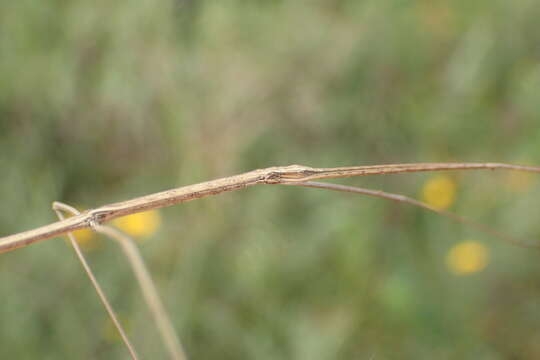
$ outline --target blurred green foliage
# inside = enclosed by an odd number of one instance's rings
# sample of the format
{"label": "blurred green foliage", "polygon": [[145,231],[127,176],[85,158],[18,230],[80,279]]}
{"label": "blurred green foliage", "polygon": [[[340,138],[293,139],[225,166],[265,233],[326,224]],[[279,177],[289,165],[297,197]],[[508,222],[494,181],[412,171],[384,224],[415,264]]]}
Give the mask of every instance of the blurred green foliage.
{"label": "blurred green foliage", "polygon": [[[50,205],[54,199],[85,208],[262,167],[295,163],[322,167],[400,162],[441,161],[502,161],[540,165],[540,7],[536,0],[452,1],[301,0],[297,1],[43,1],[19,0],[0,3],[0,199],[0,234],[7,235],[54,221]],[[379,200],[309,189],[268,186],[196,201],[162,211],[164,225],[141,248],[191,359],[540,359],[540,270],[539,253],[515,247],[418,209]],[[0,256],[0,359],[114,359],[128,356],[120,342],[109,334],[107,317],[68,245],[59,238]],[[457,199],[451,211],[537,242],[540,189],[535,179],[527,188],[513,186],[506,173],[456,174]],[[165,354],[128,267],[114,243],[104,239],[102,248],[89,253],[90,260],[118,312],[129,324],[130,336],[144,358],[164,358]],[[483,272],[458,277],[446,269],[445,258],[452,245],[472,238],[489,248],[489,264]],[[427,174],[351,179],[350,183],[418,196]]]}

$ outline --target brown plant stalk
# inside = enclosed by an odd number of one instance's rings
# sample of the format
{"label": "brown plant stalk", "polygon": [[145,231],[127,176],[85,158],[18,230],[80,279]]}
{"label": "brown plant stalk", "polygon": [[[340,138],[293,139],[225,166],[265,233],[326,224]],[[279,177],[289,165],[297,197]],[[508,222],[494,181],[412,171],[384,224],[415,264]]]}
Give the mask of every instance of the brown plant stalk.
{"label": "brown plant stalk", "polygon": [[245,188],[251,186],[262,184],[291,184],[320,179],[415,172],[454,170],[478,170],[482,169],[493,170],[500,169],[540,173],[540,167],[515,165],[502,163],[414,163],[410,164],[397,164],[327,168],[315,168],[299,165],[293,165],[260,169],[233,176],[178,188],[140,197],[134,199],[102,206],[58,222],[31,230],[0,238],[0,253],[6,252],[29,245],[38,241],[49,239],[72,231],[91,227],[119,217],[152,209],[164,207],[208,196]]}

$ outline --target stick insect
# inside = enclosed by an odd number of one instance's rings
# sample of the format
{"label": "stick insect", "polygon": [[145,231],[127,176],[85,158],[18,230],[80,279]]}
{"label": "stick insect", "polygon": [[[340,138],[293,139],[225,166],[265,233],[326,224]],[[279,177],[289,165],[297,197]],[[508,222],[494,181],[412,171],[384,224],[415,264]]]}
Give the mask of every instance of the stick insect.
{"label": "stick insect", "polygon": [[[438,211],[425,203],[400,195],[354,187],[346,187],[311,181],[313,180],[375,175],[452,170],[507,170],[540,173],[540,167],[516,165],[503,163],[412,163],[410,164],[400,164],[323,168],[316,168],[300,165],[293,165],[260,169],[233,176],[218,179],[165,191],[95,208],[67,219],[31,230],[0,238],[0,253],[14,250],[44,240],[84,228],[90,228],[113,219],[131,214],[169,206],[200,198],[240,189],[261,184],[276,184],[301,186],[321,188],[330,190],[352,192],[402,202],[421,207],[472,225],[474,223],[448,212]],[[473,226],[486,232],[487,227],[478,224]],[[493,235],[497,233],[493,231],[487,231]]]}
{"label": "stick insect", "polygon": [[[187,358],[162,306],[152,281],[136,248],[129,238],[114,229],[102,224],[116,218],[153,209],[161,208],[209,196],[241,189],[261,184],[299,186],[360,194],[405,203],[431,211],[517,245],[528,247],[537,247],[537,245],[524,243],[490,228],[453,213],[435,208],[426,203],[402,195],[357,187],[312,181],[317,180],[361,176],[421,172],[463,170],[504,170],[540,173],[540,167],[516,165],[503,163],[413,163],[401,164],[323,168],[316,168],[300,165],[281,166],[255,170],[241,174],[160,192],[121,202],[106,205],[80,213],[67,205],[54,202],[53,207],[59,216],[60,221],[31,230],[0,238],[0,253],[7,252],[30,245],[36,242],[68,234],[75,251],[115,325],[120,333],[132,359],[138,359],[137,355],[98,284],[72,234],[73,231],[88,228],[105,234],[118,241],[131,264],[140,286],[147,301],[148,306],[154,315],[157,327],[163,331],[161,335],[172,359],[182,360]],[[60,211],[72,212],[75,216],[65,219]]]}

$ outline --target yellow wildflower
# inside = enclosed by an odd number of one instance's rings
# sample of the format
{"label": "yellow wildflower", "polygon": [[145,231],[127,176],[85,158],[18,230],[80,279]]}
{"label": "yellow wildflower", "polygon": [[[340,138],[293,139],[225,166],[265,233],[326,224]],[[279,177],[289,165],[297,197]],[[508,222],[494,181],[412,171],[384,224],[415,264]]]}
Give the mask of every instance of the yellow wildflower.
{"label": "yellow wildflower", "polygon": [[443,175],[439,175],[431,178],[423,185],[422,193],[423,201],[435,208],[441,210],[447,209],[454,203],[456,195],[456,184],[450,177]]}
{"label": "yellow wildflower", "polygon": [[474,241],[466,241],[458,244],[451,248],[447,256],[447,265],[452,272],[458,275],[466,275],[481,271],[487,266],[488,260],[488,249],[481,243]]}
{"label": "yellow wildflower", "polygon": [[138,213],[119,218],[114,220],[114,224],[129,235],[140,238],[143,237],[147,237],[154,234],[158,229],[161,224],[161,218],[159,212],[155,210],[151,210],[146,212]]}

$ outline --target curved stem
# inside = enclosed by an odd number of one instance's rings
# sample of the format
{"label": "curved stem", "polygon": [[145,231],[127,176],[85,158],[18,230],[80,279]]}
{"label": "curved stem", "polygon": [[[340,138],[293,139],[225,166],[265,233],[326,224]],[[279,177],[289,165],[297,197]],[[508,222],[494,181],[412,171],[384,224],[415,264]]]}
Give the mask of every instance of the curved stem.
{"label": "curved stem", "polygon": [[376,190],[367,189],[363,188],[330,183],[310,182],[290,182],[283,185],[292,185],[313,188],[360,194],[408,204],[428,210],[449,218],[455,221],[466,225],[493,236],[521,247],[530,248],[540,248],[540,244],[528,244],[518,240],[510,236],[494,230],[487,226],[468,219],[448,211],[435,208],[426,203],[403,195]]}
{"label": "curved stem", "polygon": [[146,303],[153,316],[160,334],[169,353],[172,359],[179,360],[186,360],[187,358],[173,326],[161,301],[154,283],[148,271],[137,247],[132,239],[117,229],[109,226],[94,224],[93,229],[98,232],[106,235],[115,240],[121,247],[131,266],[144,297]]}
{"label": "curved stem", "polygon": [[[67,235],[74,250],[80,262],[88,276],[98,295],[108,314],[119,333],[133,360],[137,360],[138,358],[136,351],[130,342],[126,334],[106,296],[98,282],[83,254],[83,253],[71,231]],[[58,202],[53,202],[53,209],[62,221],[64,217],[61,211],[72,213],[74,215],[81,214],[78,210],[68,205]]]}

